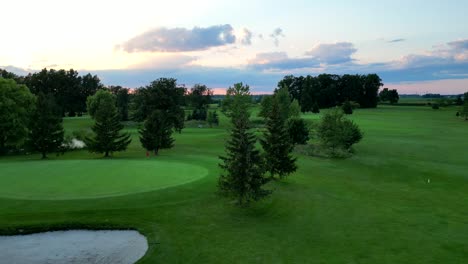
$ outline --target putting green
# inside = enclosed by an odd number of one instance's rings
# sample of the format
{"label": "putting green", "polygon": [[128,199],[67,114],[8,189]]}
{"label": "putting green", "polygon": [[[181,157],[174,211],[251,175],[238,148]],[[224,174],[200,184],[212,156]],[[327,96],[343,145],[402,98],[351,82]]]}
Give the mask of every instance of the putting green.
{"label": "putting green", "polygon": [[125,195],[134,193],[145,192],[184,184],[204,177],[209,172],[205,168],[191,164],[151,160],[59,160],[55,161],[6,162],[0,164],[0,197],[18,199],[53,200],[83,199]]}

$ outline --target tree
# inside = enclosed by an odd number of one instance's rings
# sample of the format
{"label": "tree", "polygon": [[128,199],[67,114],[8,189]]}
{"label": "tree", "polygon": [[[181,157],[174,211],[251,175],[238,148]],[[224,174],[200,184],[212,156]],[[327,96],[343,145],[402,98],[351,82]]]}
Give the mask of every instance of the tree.
{"label": "tree", "polygon": [[116,96],[110,92],[106,90],[98,90],[94,95],[87,98],[87,106],[88,114],[93,118],[98,121],[102,120],[109,117],[114,111],[117,111],[116,106]]}
{"label": "tree", "polygon": [[139,131],[140,135],[140,141],[142,145],[145,149],[149,151],[153,151],[155,155],[158,155],[160,149],[165,149],[172,148],[174,141],[172,137],[172,125],[170,121],[164,113],[160,110],[155,110],[148,118],[145,122],[143,128]]}
{"label": "tree", "polygon": [[30,124],[30,128],[28,144],[32,149],[41,153],[43,159],[47,158],[47,153],[55,152],[60,150],[64,139],[64,132],[62,124],[62,117],[59,109],[55,103],[52,94],[45,95],[44,93],[40,92],[37,97],[36,111],[33,113]]}
{"label": "tree", "polygon": [[336,109],[326,113],[323,117],[318,127],[317,132],[319,138],[322,144],[327,147],[334,151],[339,148],[346,150],[350,149],[352,145],[358,142],[362,139],[362,134],[360,130],[356,124],[350,120],[346,119],[343,114],[341,110]]}
{"label": "tree", "polygon": [[276,94],[271,105],[271,110],[266,120],[266,130],[264,134],[264,139],[260,140],[261,145],[265,151],[266,171],[270,173],[270,177],[273,178],[277,174],[281,179],[297,170],[296,160],[291,154],[294,147],[291,141],[286,124],[287,120],[281,112],[279,99]]}
{"label": "tree", "polygon": [[301,113],[301,109],[299,104],[297,100],[295,99],[291,102],[290,107],[289,118],[299,118]]}
{"label": "tree", "polygon": [[317,103],[314,103],[312,107],[312,112],[315,113],[320,113],[320,111],[319,107]]}
{"label": "tree", "polygon": [[148,86],[139,89],[135,96],[135,100],[136,102],[134,112],[135,121],[143,121],[156,110],[160,110],[167,115],[168,121],[171,125],[171,127],[180,130],[184,127],[180,123],[184,118],[184,113],[181,107],[184,99],[184,94],[186,93],[186,89],[182,87],[178,87],[176,81],[178,80],[171,78],[161,78],[151,82]]}
{"label": "tree", "polygon": [[226,153],[224,156],[220,156],[222,163],[219,165],[223,171],[219,179],[218,185],[221,192],[227,195],[235,197],[239,205],[244,205],[268,195],[271,191],[263,189],[263,185],[268,181],[264,176],[263,160],[258,149],[255,147],[257,139],[255,135],[251,130],[248,107],[250,102],[250,95],[249,86],[238,83],[228,89],[227,94],[231,95],[232,101],[229,107],[230,116],[232,127],[229,138],[226,143],[225,149]]}
{"label": "tree", "polygon": [[296,145],[297,144],[303,145],[306,144],[309,139],[309,129],[305,121],[301,118],[292,118],[288,120],[288,133],[290,137],[292,143]]}
{"label": "tree", "polygon": [[265,118],[268,116],[271,108],[271,104],[273,99],[273,96],[269,95],[263,97],[261,102],[260,105],[260,111],[258,115],[259,116]]}
{"label": "tree", "polygon": [[6,153],[9,148],[16,148],[22,145],[28,134],[28,127],[31,113],[34,111],[36,99],[34,95],[29,90],[25,85],[19,85],[12,79],[8,79],[0,78],[0,154]]}
{"label": "tree", "polygon": [[115,105],[115,97],[108,91],[104,90],[100,90],[95,95],[88,98],[88,112],[92,115],[96,122],[92,128],[94,135],[92,138],[87,137],[85,141],[90,152],[99,153],[104,153],[105,157],[108,157],[112,152],[125,151],[128,146],[131,142],[130,134],[126,133],[121,133],[121,131],[124,127],[120,122],[120,118]]}
{"label": "tree", "polygon": [[280,114],[282,118],[284,121],[288,119],[291,111],[290,108],[291,104],[291,100],[288,89],[286,86],[283,87],[275,90],[274,97],[277,98],[272,101],[277,100],[278,105]]}
{"label": "tree", "polygon": [[210,127],[212,127],[214,125],[218,126],[219,124],[218,113],[217,115],[216,111],[212,111],[214,112],[209,112],[208,114],[207,121]]}
{"label": "tree", "polygon": [[384,101],[382,102],[388,101],[392,104],[398,103],[399,97],[398,93],[396,89],[389,90],[388,88],[385,88],[379,93],[379,97],[380,101]]}
{"label": "tree", "polygon": [[352,105],[350,101],[346,100],[342,106],[342,109],[344,113],[349,115],[353,113],[353,109]]}
{"label": "tree", "polygon": [[128,121],[129,119],[129,108],[130,100],[129,89],[121,87],[122,86],[110,86],[109,89],[114,96],[115,94],[116,100],[116,106],[118,110],[119,115],[122,121]]}
{"label": "tree", "polygon": [[458,106],[463,105],[463,101],[461,95],[458,95],[455,101],[455,104],[458,105]]}
{"label": "tree", "polygon": [[286,120],[282,114],[279,101],[277,95],[275,95],[271,106],[271,110],[266,120],[266,130],[264,133],[264,139],[260,140],[262,146],[265,152],[266,160],[266,171],[270,173],[270,177],[272,178],[277,175],[282,178],[294,172],[297,168],[295,163],[296,159],[291,156],[294,146],[291,141],[286,124]]}

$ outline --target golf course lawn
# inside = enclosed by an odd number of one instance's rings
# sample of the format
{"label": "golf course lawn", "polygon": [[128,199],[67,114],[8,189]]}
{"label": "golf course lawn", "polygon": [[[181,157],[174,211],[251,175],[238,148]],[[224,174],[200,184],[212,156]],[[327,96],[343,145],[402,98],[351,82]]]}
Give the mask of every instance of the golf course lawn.
{"label": "golf course lawn", "polygon": [[[148,238],[149,250],[139,263],[386,263],[468,263],[468,123],[454,116],[457,108],[442,108],[436,111],[429,107],[380,106],[376,109],[357,109],[351,117],[365,134],[363,140],[355,146],[355,155],[347,159],[328,159],[298,155],[298,171],[284,180],[269,183],[267,187],[274,191],[271,196],[246,208],[237,208],[231,199],[218,196],[217,181],[220,173],[218,156],[224,153],[224,141],[228,135],[226,118],[221,115],[220,126],[213,128],[188,127],[180,134],[175,134],[175,147],[148,158],[140,145],[136,125],[127,126],[127,131],[132,133],[133,141],[126,152],[117,153],[110,159],[84,151],[73,151],[61,156],[50,155],[49,160],[41,161],[39,155],[11,156],[0,158],[0,234],[8,234],[79,227],[92,228],[127,228],[136,229]],[[67,131],[88,129],[92,122],[89,118],[65,118],[64,125]],[[307,114],[303,117],[310,122],[318,120],[322,114]]]}
{"label": "golf course lawn", "polygon": [[97,160],[53,160],[49,161],[14,162],[2,164],[2,184],[0,188],[0,197],[37,200],[42,199],[58,200],[96,198],[137,193],[170,187],[196,180],[206,175],[208,171],[200,166],[181,163],[149,160],[109,160],[105,162]]}

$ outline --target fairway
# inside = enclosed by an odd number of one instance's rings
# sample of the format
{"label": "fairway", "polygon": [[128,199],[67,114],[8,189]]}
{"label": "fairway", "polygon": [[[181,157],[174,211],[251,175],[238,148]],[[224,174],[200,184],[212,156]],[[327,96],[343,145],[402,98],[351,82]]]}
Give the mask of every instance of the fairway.
{"label": "fairway", "polygon": [[181,163],[151,160],[54,160],[52,161],[33,161],[20,163],[16,162],[2,163],[2,170],[0,176],[0,197],[19,199],[44,200],[57,200],[99,198],[111,196],[116,196],[149,191],[171,187],[193,181],[203,177],[207,174],[207,170],[199,166]]}

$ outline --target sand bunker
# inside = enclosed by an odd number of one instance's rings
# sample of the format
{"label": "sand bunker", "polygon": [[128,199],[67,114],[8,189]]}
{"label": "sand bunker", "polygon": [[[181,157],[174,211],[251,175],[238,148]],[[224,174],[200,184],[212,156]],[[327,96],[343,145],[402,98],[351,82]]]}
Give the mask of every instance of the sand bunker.
{"label": "sand bunker", "polygon": [[81,263],[128,264],[132,264],[139,260],[144,255],[148,248],[148,244],[146,238],[136,231],[96,231],[73,230],[69,231],[58,231],[16,236],[0,236],[0,263],[31,264],[54,264],[71,263],[76,264]]}

